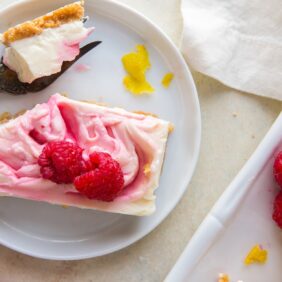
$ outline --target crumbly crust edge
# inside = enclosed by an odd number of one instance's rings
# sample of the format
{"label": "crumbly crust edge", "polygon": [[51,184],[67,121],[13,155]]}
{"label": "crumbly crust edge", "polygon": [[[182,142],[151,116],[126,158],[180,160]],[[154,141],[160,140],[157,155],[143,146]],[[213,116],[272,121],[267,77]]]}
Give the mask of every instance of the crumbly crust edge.
{"label": "crumbly crust edge", "polygon": [[80,1],[65,6],[51,12],[47,14],[30,21],[25,22],[10,28],[6,31],[0,36],[0,40],[8,47],[12,42],[26,38],[41,34],[45,28],[54,28],[58,27],[63,24],[82,19],[84,15],[84,1]]}

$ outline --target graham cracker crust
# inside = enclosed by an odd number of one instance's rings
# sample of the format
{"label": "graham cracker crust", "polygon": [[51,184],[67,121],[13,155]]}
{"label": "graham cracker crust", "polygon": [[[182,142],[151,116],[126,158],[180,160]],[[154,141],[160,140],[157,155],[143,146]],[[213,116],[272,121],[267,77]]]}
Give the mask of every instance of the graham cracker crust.
{"label": "graham cracker crust", "polygon": [[83,18],[84,14],[84,6],[83,8],[84,1],[80,1],[67,5],[49,13],[43,16],[37,18],[33,20],[25,22],[14,27],[9,28],[7,31],[2,34],[2,39],[3,44],[8,45],[15,41],[26,38],[41,34],[45,28],[54,28],[58,27],[63,24],[68,23],[75,20],[79,20]]}

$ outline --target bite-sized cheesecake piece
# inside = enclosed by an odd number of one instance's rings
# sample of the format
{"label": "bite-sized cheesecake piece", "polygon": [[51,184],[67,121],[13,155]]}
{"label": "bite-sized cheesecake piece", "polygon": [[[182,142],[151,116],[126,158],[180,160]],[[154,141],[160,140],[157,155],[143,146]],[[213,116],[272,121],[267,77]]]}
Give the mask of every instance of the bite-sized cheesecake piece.
{"label": "bite-sized cheesecake piece", "polygon": [[83,21],[84,11],[83,2],[75,2],[31,21],[25,22],[9,29],[1,35],[0,39],[6,47],[4,53],[3,60],[4,64],[17,73],[20,81],[30,83],[38,78],[51,75],[60,71],[64,61],[72,61],[79,53],[79,45],[94,29],[84,27]]}
{"label": "bite-sized cheesecake piece", "polygon": [[[169,133],[172,129],[171,123],[149,115],[129,112],[119,108],[111,108],[89,103],[75,101],[55,93],[47,103],[37,105],[22,115],[0,126],[0,195],[9,196],[64,205],[139,216],[152,214],[155,210],[155,198],[154,191],[158,186]],[[61,174],[56,175],[59,170]]]}

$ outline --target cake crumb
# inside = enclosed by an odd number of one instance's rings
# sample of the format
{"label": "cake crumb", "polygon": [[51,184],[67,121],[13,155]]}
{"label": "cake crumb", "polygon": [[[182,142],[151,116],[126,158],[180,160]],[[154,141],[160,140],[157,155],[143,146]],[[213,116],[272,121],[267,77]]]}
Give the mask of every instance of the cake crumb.
{"label": "cake crumb", "polygon": [[235,117],[239,116],[238,115],[238,113],[237,112],[233,112],[232,116]]}
{"label": "cake crumb", "polygon": [[0,117],[0,124],[1,124],[5,123],[13,118],[12,114],[8,112],[5,112],[1,114]]}
{"label": "cake crumb", "polygon": [[169,126],[168,130],[170,134],[171,133],[174,131],[174,124],[170,123]]}
{"label": "cake crumb", "polygon": [[251,136],[252,139],[255,139],[255,135],[253,133]]}
{"label": "cake crumb", "polygon": [[246,257],[244,261],[245,265],[249,265],[255,263],[264,264],[267,260],[268,254],[267,250],[263,249],[263,248],[261,245],[257,244],[250,250]]}
{"label": "cake crumb", "polygon": [[229,276],[228,275],[224,273],[220,273],[218,276],[218,282],[229,282],[230,280]]}

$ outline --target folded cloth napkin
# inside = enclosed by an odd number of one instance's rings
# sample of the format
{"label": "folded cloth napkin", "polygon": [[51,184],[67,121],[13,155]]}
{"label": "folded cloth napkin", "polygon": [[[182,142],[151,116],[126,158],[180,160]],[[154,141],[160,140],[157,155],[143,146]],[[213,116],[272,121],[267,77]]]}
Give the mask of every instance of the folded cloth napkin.
{"label": "folded cloth napkin", "polygon": [[182,10],[184,21],[184,29],[182,47],[183,53],[189,65],[196,70],[212,77],[233,88],[247,92],[280,100],[282,100],[282,4],[281,0],[270,0],[266,1],[258,0],[182,0]]}

